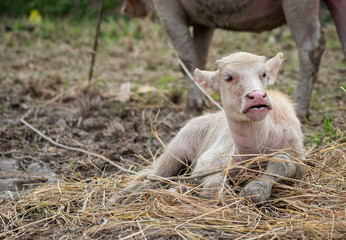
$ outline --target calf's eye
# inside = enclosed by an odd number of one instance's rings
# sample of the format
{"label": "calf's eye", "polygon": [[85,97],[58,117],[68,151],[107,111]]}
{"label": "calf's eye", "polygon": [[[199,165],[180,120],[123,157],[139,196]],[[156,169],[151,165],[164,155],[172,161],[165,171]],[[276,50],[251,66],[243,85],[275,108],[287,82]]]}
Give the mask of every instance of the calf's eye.
{"label": "calf's eye", "polygon": [[234,78],[230,75],[228,75],[224,78],[225,82],[231,82],[233,79]]}
{"label": "calf's eye", "polygon": [[261,75],[263,76],[261,77],[266,78],[267,74],[266,72]]}

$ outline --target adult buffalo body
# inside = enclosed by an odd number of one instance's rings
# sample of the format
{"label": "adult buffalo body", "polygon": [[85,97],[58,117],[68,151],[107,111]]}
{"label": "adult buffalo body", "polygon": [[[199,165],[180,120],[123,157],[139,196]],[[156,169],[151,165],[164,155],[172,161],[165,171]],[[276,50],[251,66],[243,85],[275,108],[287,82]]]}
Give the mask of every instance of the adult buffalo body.
{"label": "adult buffalo body", "polygon": [[[294,99],[297,104],[298,113],[301,117],[308,115],[310,100],[314,82],[316,81],[321,58],[325,47],[325,40],[319,19],[320,0],[209,0],[125,0],[122,11],[132,17],[143,17],[147,15],[152,6],[155,10],[161,22],[162,26],[169,36],[180,57],[190,71],[199,68],[204,69],[207,59],[208,49],[213,33],[214,28],[220,28],[229,30],[240,31],[260,32],[266,30],[270,30],[287,23],[298,48],[299,54],[299,65],[300,69],[299,80]],[[333,17],[343,49],[343,52],[346,58],[346,0],[324,0]],[[203,95],[190,81],[189,89],[190,93],[187,102],[187,107],[199,113],[203,106]],[[192,35],[189,30],[192,25],[193,29]]]}

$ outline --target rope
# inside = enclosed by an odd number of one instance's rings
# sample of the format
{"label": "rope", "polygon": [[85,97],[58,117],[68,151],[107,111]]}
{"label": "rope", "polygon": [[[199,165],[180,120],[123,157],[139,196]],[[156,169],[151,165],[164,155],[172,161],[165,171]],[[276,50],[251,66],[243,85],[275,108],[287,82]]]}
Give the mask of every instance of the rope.
{"label": "rope", "polygon": [[195,79],[191,73],[187,68],[186,66],[180,58],[178,58],[178,61],[182,68],[189,78],[197,87],[206,97],[222,111],[224,110],[212,97],[208,95]]}

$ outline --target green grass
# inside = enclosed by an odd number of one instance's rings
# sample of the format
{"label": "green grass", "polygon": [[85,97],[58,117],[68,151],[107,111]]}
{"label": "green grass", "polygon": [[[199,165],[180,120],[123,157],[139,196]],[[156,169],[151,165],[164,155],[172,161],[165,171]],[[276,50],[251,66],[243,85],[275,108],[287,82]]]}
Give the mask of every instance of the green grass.
{"label": "green grass", "polygon": [[[326,47],[335,49],[336,48],[340,48],[341,46],[341,44],[338,38],[326,38]],[[331,25],[327,25],[325,28],[326,35],[335,35],[336,37],[337,33],[336,28]]]}
{"label": "green grass", "polygon": [[111,45],[118,41],[120,39],[124,37],[128,37],[136,41],[143,39],[145,37],[141,28],[135,21],[128,21],[128,17],[123,17],[116,20],[112,17],[108,17],[103,20],[102,24],[102,28],[100,32],[100,39],[104,41],[107,45]]}
{"label": "green grass", "polygon": [[6,106],[4,106],[3,109],[4,113],[8,113],[9,111],[8,107]]}
{"label": "green grass", "polygon": [[75,163],[75,160],[72,160],[68,162],[68,164],[67,169],[70,170],[74,167]]}
{"label": "green grass", "polygon": [[174,76],[170,75],[166,75],[164,76],[160,77],[162,78],[157,79],[157,88],[160,89],[168,89],[170,84],[173,84],[177,82],[177,80]]}
{"label": "green grass", "polygon": [[[77,19],[89,18],[97,16],[98,10],[98,0],[81,0],[77,1],[73,0],[58,0],[60,1],[52,0],[0,0],[0,15],[16,17],[28,16],[32,9],[37,9],[42,16],[59,17],[68,16]],[[122,1],[116,0],[105,0],[103,8],[105,15],[109,14],[113,14],[114,8],[121,5]]]}
{"label": "green grass", "polygon": [[333,122],[334,122],[334,118],[335,117],[331,116],[329,117],[324,119],[324,122],[323,129],[319,130],[318,131],[314,133],[312,132],[309,137],[311,143],[316,145],[319,146],[323,144],[324,143],[331,143],[334,141],[340,140],[340,138],[342,142],[345,142],[343,131],[343,130],[335,126]]}

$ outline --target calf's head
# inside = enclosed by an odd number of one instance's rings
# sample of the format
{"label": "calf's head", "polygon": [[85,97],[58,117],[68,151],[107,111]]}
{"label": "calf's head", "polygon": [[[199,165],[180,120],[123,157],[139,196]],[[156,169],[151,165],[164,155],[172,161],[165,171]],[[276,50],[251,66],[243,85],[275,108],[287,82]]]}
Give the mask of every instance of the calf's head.
{"label": "calf's head", "polygon": [[243,52],[234,53],[215,62],[219,70],[212,72],[195,69],[194,73],[196,79],[205,90],[209,94],[213,92],[219,92],[221,97],[222,104],[228,117],[235,121],[258,121],[263,120],[272,108],[272,104],[266,92],[267,85],[272,85],[276,80],[277,74],[281,65],[283,53],[279,53],[273,58],[266,61],[265,57]]}

